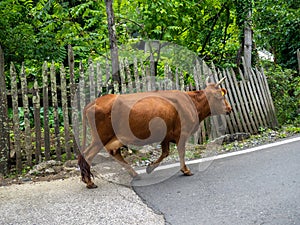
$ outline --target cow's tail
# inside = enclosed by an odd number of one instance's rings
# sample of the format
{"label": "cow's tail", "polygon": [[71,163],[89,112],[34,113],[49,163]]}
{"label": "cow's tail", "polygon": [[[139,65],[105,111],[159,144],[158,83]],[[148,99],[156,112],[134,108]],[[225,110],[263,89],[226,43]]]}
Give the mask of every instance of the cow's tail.
{"label": "cow's tail", "polygon": [[78,157],[78,164],[80,168],[82,180],[84,183],[88,183],[92,180],[90,179],[95,177],[94,176],[91,171],[90,166],[87,162],[82,154],[79,154]]}
{"label": "cow's tail", "polygon": [[89,164],[86,160],[83,155],[83,151],[85,150],[86,144],[86,136],[87,128],[86,123],[87,107],[86,107],[83,112],[82,121],[83,137],[82,148],[80,153],[78,156],[78,163],[81,173],[81,177],[83,182],[86,183],[88,188],[94,188],[97,186],[92,182],[91,178],[94,178],[94,176],[91,171],[91,168]]}

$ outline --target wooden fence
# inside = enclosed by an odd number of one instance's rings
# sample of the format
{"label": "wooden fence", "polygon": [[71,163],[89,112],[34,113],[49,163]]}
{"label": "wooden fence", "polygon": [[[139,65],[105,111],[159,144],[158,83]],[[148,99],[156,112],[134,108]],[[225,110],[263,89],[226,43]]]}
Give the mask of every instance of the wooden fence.
{"label": "wooden fence", "polygon": [[[110,82],[111,78],[110,67],[108,63],[102,64],[89,60],[88,69],[84,70],[84,66],[81,62],[76,70],[75,66],[72,48],[69,48],[69,64],[67,69],[62,65],[57,74],[54,62],[50,63],[44,62],[42,70],[42,80],[29,80],[34,84],[29,88],[28,77],[23,63],[18,74],[14,65],[10,64],[10,83],[5,85],[3,54],[0,47],[1,65],[0,63],[0,72],[2,108],[0,119],[0,136],[0,149],[8,149],[5,154],[9,154],[11,164],[15,165],[17,171],[21,171],[24,166],[31,166],[42,161],[52,159],[62,160],[74,158],[78,153],[81,134],[81,114],[83,107],[97,96],[99,92],[109,91],[113,88],[115,93],[121,92],[126,93],[173,89],[183,90],[200,89],[203,85],[207,76],[211,76],[213,80],[217,81],[227,75],[225,82],[222,86],[228,90],[227,98],[234,110],[231,114],[223,118],[217,117],[202,122],[198,131],[193,137],[194,143],[201,143],[209,138],[217,137],[220,130],[228,133],[247,132],[252,134],[257,133],[260,127],[273,127],[277,125],[274,107],[265,76],[262,69],[254,69],[248,70],[244,67],[245,75],[240,70],[237,76],[232,69],[218,69],[212,64],[210,68],[202,61],[194,66],[191,83],[185,83],[182,70],[175,68],[165,65],[163,78],[151,76],[151,65],[147,65],[135,58],[130,64],[127,59],[120,60],[120,71],[122,83],[121,88]],[[7,142],[7,131],[10,135]],[[226,126],[224,126],[224,118],[226,118]]]}

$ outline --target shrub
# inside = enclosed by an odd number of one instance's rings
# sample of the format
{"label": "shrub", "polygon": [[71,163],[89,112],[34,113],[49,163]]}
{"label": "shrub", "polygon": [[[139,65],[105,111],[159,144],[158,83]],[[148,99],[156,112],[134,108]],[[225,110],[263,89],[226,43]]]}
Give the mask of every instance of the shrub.
{"label": "shrub", "polygon": [[296,71],[289,69],[284,69],[279,66],[269,65],[268,69],[264,72],[267,76],[268,82],[273,100],[277,115],[277,120],[278,118],[279,125],[293,124],[294,125],[299,126],[300,122],[300,78]]}

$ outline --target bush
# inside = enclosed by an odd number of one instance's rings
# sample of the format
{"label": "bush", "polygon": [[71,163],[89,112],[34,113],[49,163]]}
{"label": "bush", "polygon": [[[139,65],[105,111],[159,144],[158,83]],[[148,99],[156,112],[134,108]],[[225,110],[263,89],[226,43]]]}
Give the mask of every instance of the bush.
{"label": "bush", "polygon": [[300,78],[296,71],[289,69],[284,69],[278,66],[270,65],[266,71],[265,71],[273,100],[276,111],[279,124],[280,125],[292,124],[299,127],[300,121]]}

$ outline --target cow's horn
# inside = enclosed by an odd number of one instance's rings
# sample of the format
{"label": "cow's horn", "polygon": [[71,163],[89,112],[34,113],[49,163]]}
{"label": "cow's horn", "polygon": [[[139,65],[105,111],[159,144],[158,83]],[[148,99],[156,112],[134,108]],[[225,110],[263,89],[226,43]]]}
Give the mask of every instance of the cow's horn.
{"label": "cow's horn", "polygon": [[218,87],[226,78],[226,76],[222,78],[215,86],[216,87]]}

